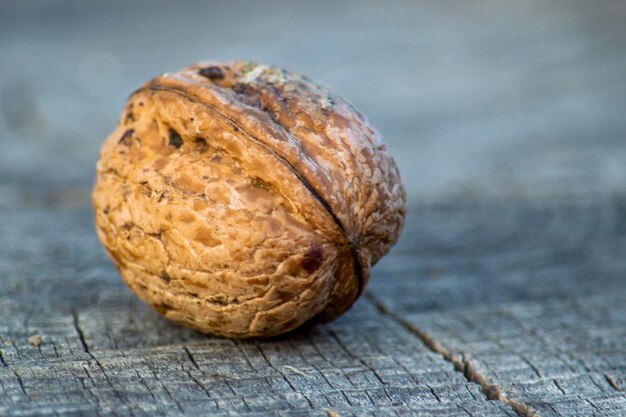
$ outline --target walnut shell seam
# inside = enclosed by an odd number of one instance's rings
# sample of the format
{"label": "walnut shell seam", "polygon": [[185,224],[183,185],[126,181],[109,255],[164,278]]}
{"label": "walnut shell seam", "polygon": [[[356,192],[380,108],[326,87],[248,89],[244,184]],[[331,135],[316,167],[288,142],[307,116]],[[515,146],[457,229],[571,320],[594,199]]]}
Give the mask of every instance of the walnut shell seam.
{"label": "walnut shell seam", "polygon": [[355,244],[351,238],[347,235],[345,227],[327,202],[322,196],[302,174],[283,156],[279,154],[249,133],[245,128],[214,107],[177,88],[151,84],[137,90],[130,95],[132,96],[146,90],[155,91],[164,91],[171,92],[212,110],[221,115],[239,129],[245,133],[246,137],[253,141],[258,145],[264,148],[283,164],[289,168],[302,184],[321,205],[331,217],[345,238],[350,242],[355,274],[357,280],[358,290],[355,299],[359,298],[364,288],[362,272],[362,266],[357,256]]}

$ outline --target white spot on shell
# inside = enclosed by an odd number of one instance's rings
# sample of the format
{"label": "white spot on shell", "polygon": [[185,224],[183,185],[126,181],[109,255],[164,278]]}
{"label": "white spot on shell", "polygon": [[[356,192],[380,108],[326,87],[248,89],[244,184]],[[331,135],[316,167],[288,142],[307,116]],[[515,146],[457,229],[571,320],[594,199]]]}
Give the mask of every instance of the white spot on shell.
{"label": "white spot on shell", "polygon": [[240,81],[243,83],[253,83],[260,79],[267,82],[272,83],[284,83],[284,77],[280,70],[275,70],[270,67],[265,65],[259,64],[250,69],[245,71]]}

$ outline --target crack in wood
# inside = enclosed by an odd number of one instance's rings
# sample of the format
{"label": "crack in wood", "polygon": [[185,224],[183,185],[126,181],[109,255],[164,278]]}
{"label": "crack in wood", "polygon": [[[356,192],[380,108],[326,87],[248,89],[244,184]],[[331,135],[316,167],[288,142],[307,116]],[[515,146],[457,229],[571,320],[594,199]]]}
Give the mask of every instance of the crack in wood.
{"label": "crack in wood", "polygon": [[429,385],[426,385],[426,386],[437,400],[437,401],[441,403],[442,401],[441,399],[434,389],[434,388]]}
{"label": "crack in wood", "polygon": [[623,391],[617,384],[609,374],[605,374],[603,375],[608,384],[614,389],[619,392],[621,392]]}
{"label": "crack in wood", "polygon": [[554,379],[553,382],[554,384],[560,392],[564,395],[566,395],[566,393],[564,389],[560,386],[560,384],[557,379]]}
{"label": "crack in wood", "polygon": [[457,353],[450,350],[444,346],[425,332],[410,323],[405,319],[392,312],[379,300],[370,292],[370,291],[366,291],[363,296],[373,304],[378,311],[400,325],[412,334],[419,338],[429,350],[440,355],[445,360],[453,365],[455,370],[463,374],[468,381],[479,385],[482,392],[488,400],[493,400],[502,402],[510,407],[521,417],[540,417],[538,413],[529,406],[515,399],[508,398],[500,386],[496,383],[489,382],[483,374],[467,359],[463,353]]}
{"label": "crack in wood", "polygon": [[100,405],[101,404],[101,400],[100,399],[92,390],[85,382],[85,379],[89,381],[92,387],[96,387],[96,383],[92,377],[87,366],[84,364],[81,366],[85,373],[86,377],[87,378],[80,378],[81,384],[84,388],[85,392],[89,394],[90,398],[92,398],[96,404]]}
{"label": "crack in wood", "polygon": [[78,335],[79,340],[85,353],[94,361],[96,365],[102,373],[105,380],[107,384],[113,393],[113,394],[119,401],[123,401],[119,392],[113,386],[103,366],[100,361],[91,351],[87,343],[85,335],[81,327],[80,326],[78,314],[76,311],[72,311],[71,314],[75,330]]}
{"label": "crack in wood", "polygon": [[[283,371],[275,366],[269,359],[263,350],[261,346],[257,344],[256,347],[261,356],[268,366],[279,374],[286,382],[294,393],[299,393],[298,389],[294,386],[292,382]],[[314,409],[314,405],[308,397],[306,395],[302,396],[305,398],[310,408]]]}
{"label": "crack in wood", "polygon": [[588,399],[586,397],[585,402],[587,402],[594,410],[598,411],[599,409],[595,404]]}
{"label": "crack in wood", "polygon": [[189,378],[204,392],[208,399],[212,399],[212,398],[205,384],[196,377],[188,370],[186,369],[185,371]]}
{"label": "crack in wood", "polygon": [[138,370],[135,370],[135,373],[139,379],[142,385],[146,390],[149,394],[152,399],[156,402],[158,401],[158,399],[155,395],[153,391],[154,390],[151,390],[149,386]]}
{"label": "crack in wood", "polygon": [[159,377],[159,375],[149,364],[148,367],[149,370],[152,374],[154,378],[160,385],[169,398],[170,398],[176,407],[181,413],[182,415],[186,414],[179,400],[172,393],[168,388],[168,387]]}
{"label": "crack in wood", "polygon": [[72,312],[73,325],[78,335],[79,339],[80,342],[85,353],[86,353],[95,359],[90,351],[90,350],[86,341],[84,333],[79,324],[77,311]]}
{"label": "crack in wood", "polygon": [[29,396],[26,391],[25,388],[23,381],[21,377],[17,372],[15,369],[11,369],[17,380],[21,390],[24,395],[24,396],[29,397]]}
{"label": "crack in wood", "polygon": [[373,367],[372,367],[362,358],[355,356],[347,347],[339,337],[333,329],[327,329],[330,335],[337,343],[342,350],[351,358],[357,361],[373,374],[382,386],[386,385],[385,381],[382,378],[376,371]]}
{"label": "crack in wood", "polygon": [[196,369],[199,370],[200,368],[194,357],[191,352],[188,348],[187,346],[183,345],[183,349],[187,355],[189,359]]}

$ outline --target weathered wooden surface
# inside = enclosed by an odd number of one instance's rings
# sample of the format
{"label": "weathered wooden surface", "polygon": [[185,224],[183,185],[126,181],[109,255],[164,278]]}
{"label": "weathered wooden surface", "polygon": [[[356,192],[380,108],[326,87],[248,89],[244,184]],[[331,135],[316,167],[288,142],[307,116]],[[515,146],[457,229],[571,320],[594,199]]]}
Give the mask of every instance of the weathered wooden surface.
{"label": "weathered wooden surface", "polygon": [[[377,280],[369,289],[369,296],[384,313],[420,337],[434,350],[462,369],[469,379],[481,383],[488,396],[511,404],[522,416],[534,412],[540,415],[624,415],[626,411],[626,262],[626,200],[618,197],[596,200],[518,202],[426,207],[417,210],[400,248],[380,264],[377,272],[387,278]],[[422,276],[421,282],[407,277]]]}
{"label": "weathered wooden surface", "polygon": [[[626,415],[626,43],[626,7],[623,2],[388,2],[268,3],[184,2],[89,3],[5,1],[0,9],[0,416],[72,415],[251,415],[352,415],[521,416]],[[255,58],[302,70],[335,87],[369,115],[385,134],[407,183],[411,208],[404,236],[392,253],[377,265],[366,294],[348,314],[332,324],[312,327],[273,340],[241,342],[212,338],[168,323],[131,296],[104,255],[93,232],[88,196],[97,147],[114,124],[126,95],[155,72],[174,69],[202,58]]]}

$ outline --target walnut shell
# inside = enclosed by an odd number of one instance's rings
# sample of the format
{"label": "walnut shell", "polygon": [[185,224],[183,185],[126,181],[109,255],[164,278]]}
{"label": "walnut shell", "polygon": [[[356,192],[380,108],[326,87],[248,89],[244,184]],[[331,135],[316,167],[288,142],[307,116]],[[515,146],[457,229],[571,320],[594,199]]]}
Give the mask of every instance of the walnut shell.
{"label": "walnut shell", "polygon": [[362,114],[344,100],[300,74],[270,66],[245,61],[200,63],[153,79],[131,94],[118,126],[102,145],[92,197],[98,236],[128,286],[144,301],[169,319],[207,333],[236,338],[272,336],[292,330],[314,317],[329,321],[346,311],[357,299],[369,279],[371,266],[396,242],[404,222],[406,194],[395,165],[379,135]]}

